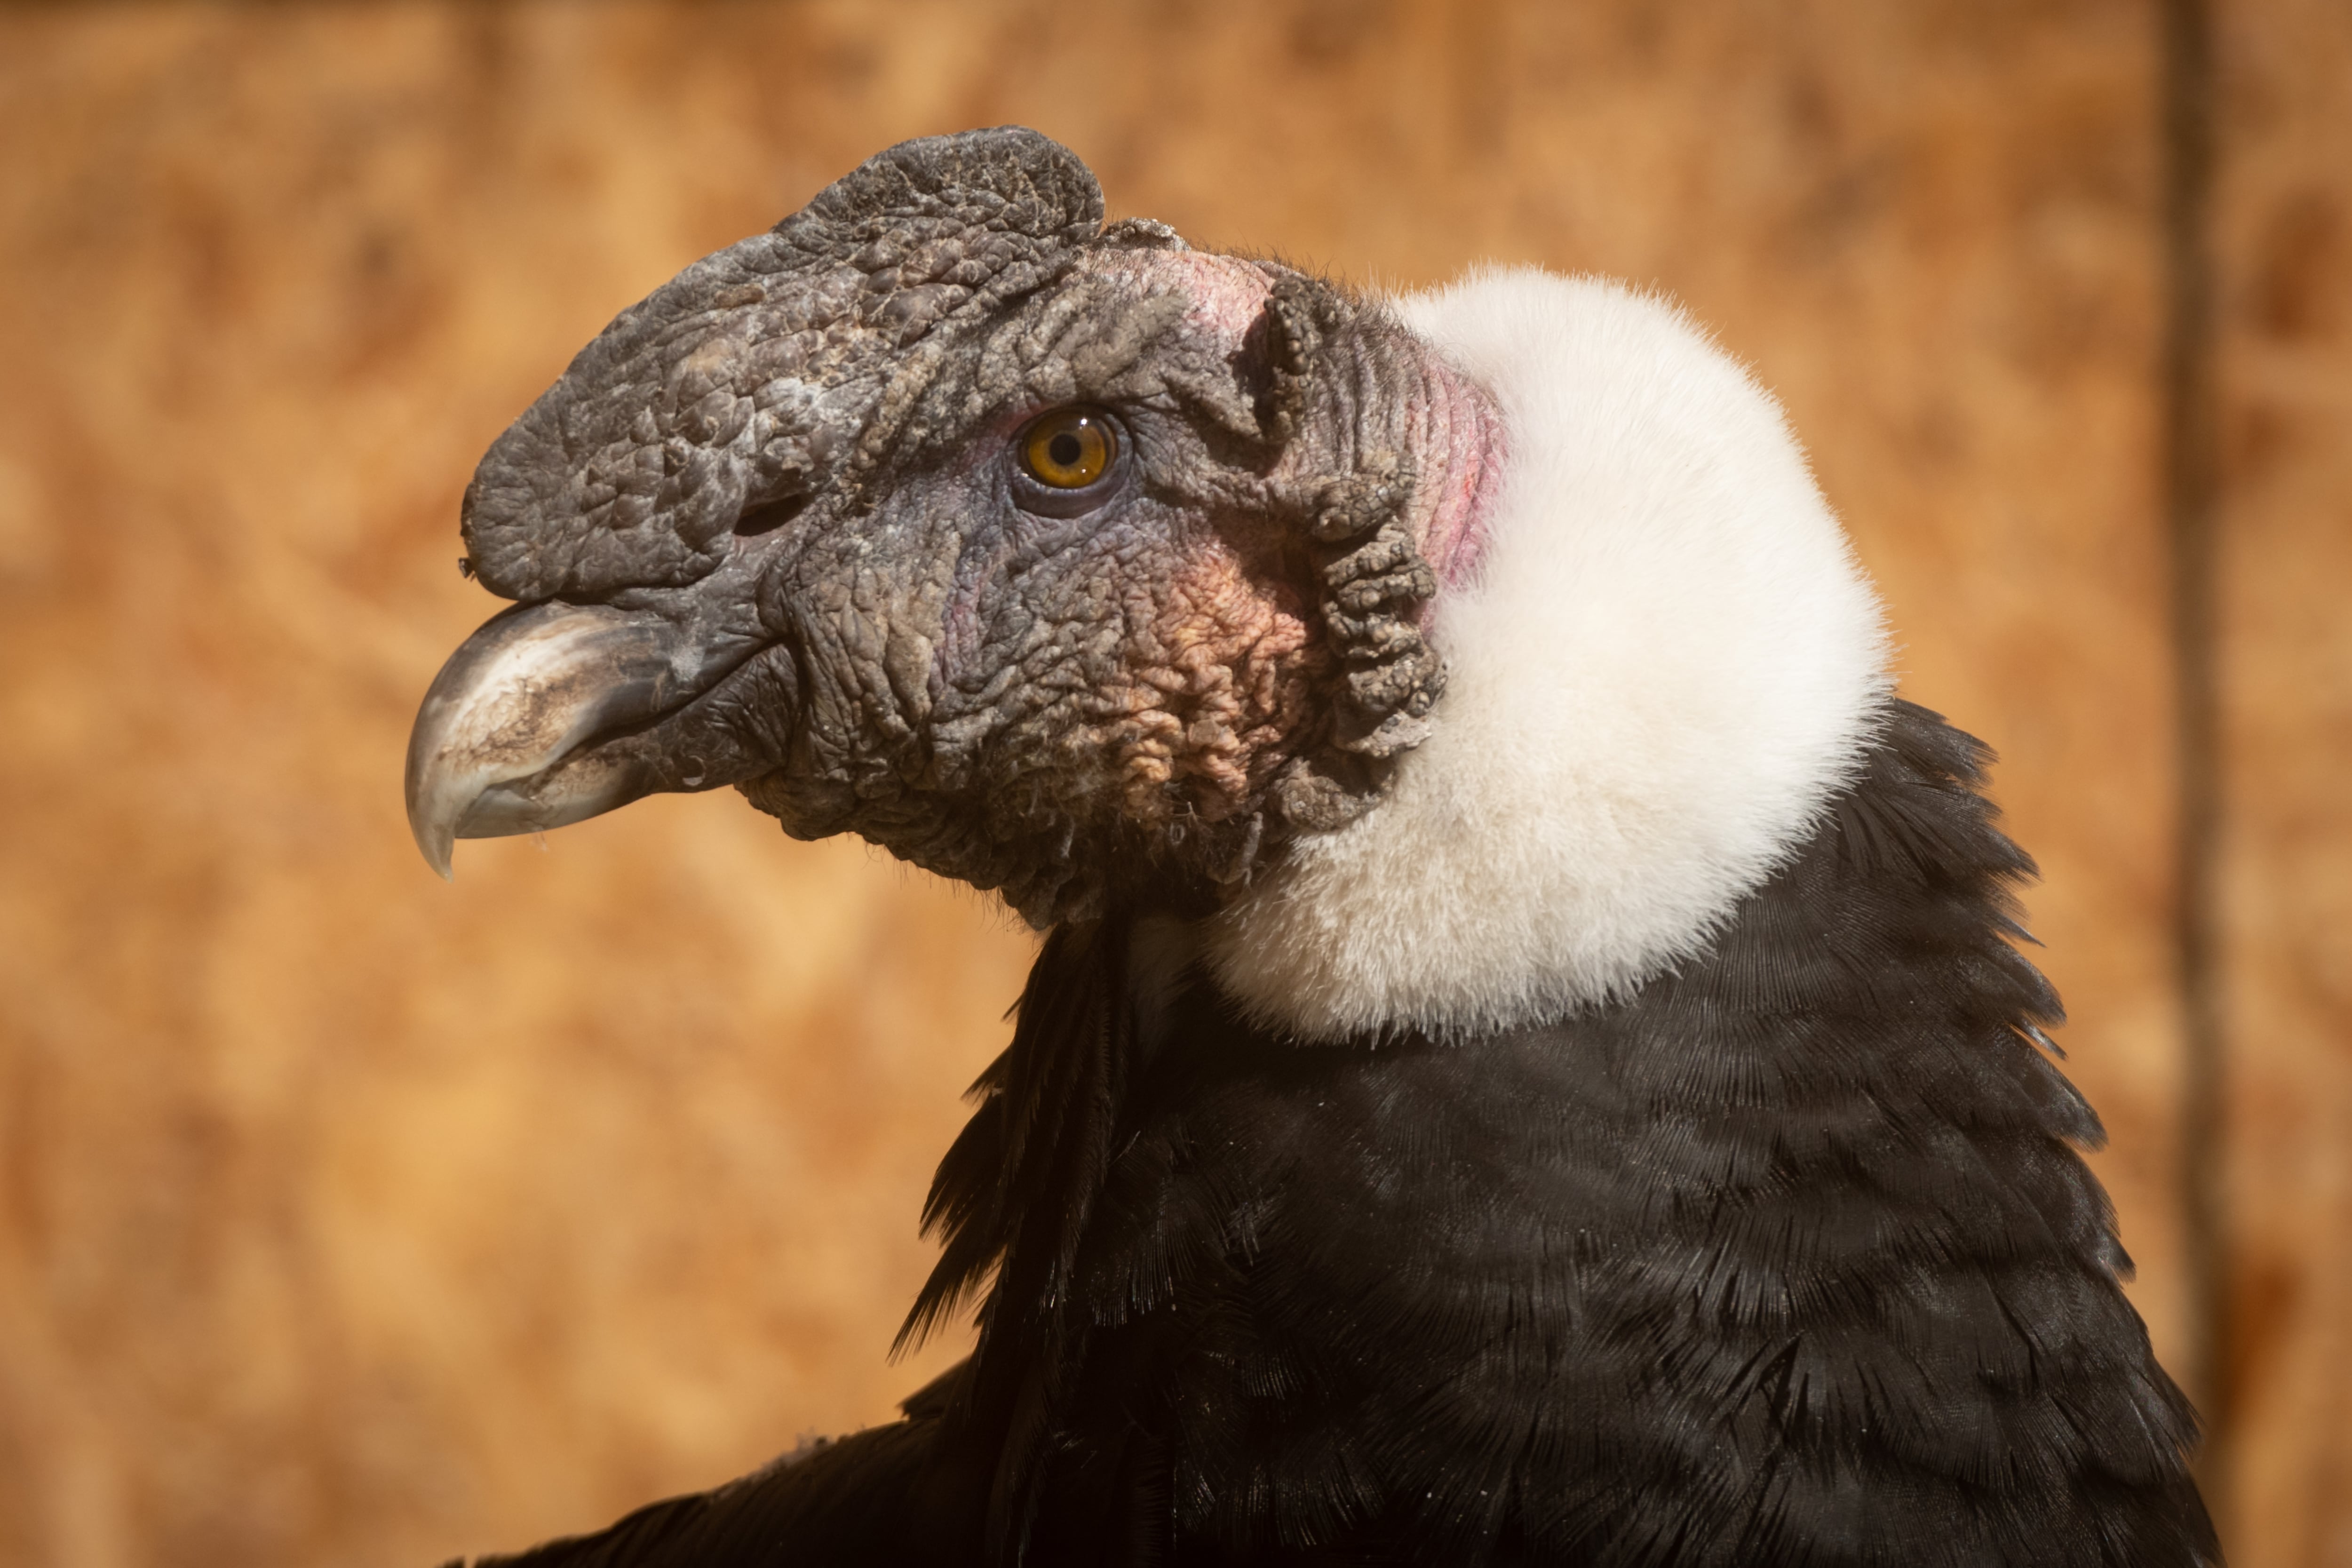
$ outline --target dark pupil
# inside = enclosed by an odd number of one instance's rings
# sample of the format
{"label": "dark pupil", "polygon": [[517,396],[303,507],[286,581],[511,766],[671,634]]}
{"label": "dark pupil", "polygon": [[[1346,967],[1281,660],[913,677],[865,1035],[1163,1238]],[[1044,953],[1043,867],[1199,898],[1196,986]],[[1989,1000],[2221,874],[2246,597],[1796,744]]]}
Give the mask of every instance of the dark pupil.
{"label": "dark pupil", "polygon": [[1064,432],[1053,437],[1048,444],[1048,456],[1056,466],[1066,468],[1077,466],[1084,450],[1079,438],[1075,433]]}

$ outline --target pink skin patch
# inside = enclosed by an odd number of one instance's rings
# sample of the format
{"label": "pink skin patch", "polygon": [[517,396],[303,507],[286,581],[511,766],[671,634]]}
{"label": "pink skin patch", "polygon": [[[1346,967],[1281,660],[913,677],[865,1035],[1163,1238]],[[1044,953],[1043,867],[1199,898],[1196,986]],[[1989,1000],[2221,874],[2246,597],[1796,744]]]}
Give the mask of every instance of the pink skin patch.
{"label": "pink skin patch", "polygon": [[1433,355],[1426,363],[1431,394],[1410,403],[1415,445],[1422,466],[1423,500],[1432,506],[1418,531],[1417,544],[1444,589],[1458,586],[1474,577],[1487,542],[1490,520],[1497,501],[1507,453],[1504,424],[1485,394]]}
{"label": "pink skin patch", "polygon": [[1282,741],[1303,725],[1312,710],[1314,686],[1325,662],[1302,616],[1270,602],[1231,552],[1218,550],[1189,562],[1136,626],[1122,693],[1126,713],[1108,736],[1127,814],[1139,821],[1160,818],[1181,798],[1205,821],[1222,821],[1242,809],[1286,754]]}

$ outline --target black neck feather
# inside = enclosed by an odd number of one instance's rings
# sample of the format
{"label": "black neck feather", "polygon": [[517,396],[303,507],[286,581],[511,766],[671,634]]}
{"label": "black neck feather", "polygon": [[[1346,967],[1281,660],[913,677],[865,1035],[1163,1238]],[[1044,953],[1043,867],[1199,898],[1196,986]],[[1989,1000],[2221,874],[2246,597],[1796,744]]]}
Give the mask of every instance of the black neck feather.
{"label": "black neck feather", "polygon": [[978,1350],[943,1408],[992,1467],[990,1531],[998,1561],[1059,1562],[1329,1560],[1718,1564],[1957,1563],[2188,1564],[2219,1560],[2183,1457],[2194,1425],[2116,1282],[2126,1268],[2105,1198],[2074,1151],[2098,1140],[2096,1119],[2039,1048],[2058,1001],[2017,949],[2009,888],[2032,871],[1979,794],[1982,749],[1922,710],[1896,704],[1862,775],[1792,859],[1743,903],[1710,950],[1621,1004],[1472,1042],[1299,1047],[1251,1026],[1196,973],[1172,991],[1145,982],[1133,911],[1053,933],[1028,983],[1013,1046],[978,1083],[979,1110],[940,1168],[925,1215],[946,1248],[905,1330],[917,1335],[986,1283]]}

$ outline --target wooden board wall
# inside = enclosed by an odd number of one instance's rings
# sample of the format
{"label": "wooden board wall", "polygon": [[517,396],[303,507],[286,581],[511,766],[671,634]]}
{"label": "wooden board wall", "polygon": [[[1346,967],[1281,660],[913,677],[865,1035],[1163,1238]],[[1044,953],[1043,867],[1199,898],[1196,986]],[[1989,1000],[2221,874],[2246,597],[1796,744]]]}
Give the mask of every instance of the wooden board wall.
{"label": "wooden board wall", "polygon": [[[810,3],[219,5],[154,0],[0,14],[0,1561],[54,1568],[425,1563],[593,1523],[660,1492],[718,1482],[810,1433],[880,1418],[956,1346],[889,1367],[884,1351],[929,1255],[913,1215],[1031,949],[991,908],[848,845],[795,846],[732,797],[656,800],[548,839],[464,846],[454,888],[436,883],[407,845],[396,776],[408,718],[440,657],[492,606],[456,574],[455,500],[478,451],[606,318],[692,258],[766,225],[872,151],[908,135],[1017,120],[1065,139],[1101,174],[1114,211],[1164,217],[1201,244],[1267,249],[1380,286],[1438,280],[1481,258],[1617,273],[1677,293],[1780,393],[1893,609],[1907,689],[2001,750],[1996,792],[2046,872],[2031,916],[2071,1010],[2070,1066],[2114,1133],[2100,1163],[2143,1271],[2134,1295],[2168,1356],[2181,1345],[2179,1015],[2171,944],[2174,730],[2160,460],[2163,186],[2155,12],[2127,0],[1486,5],[1404,0]],[[2258,1568],[2352,1562],[2352,707],[2348,159],[2352,35],[2325,0],[2249,0],[2226,11],[2221,197],[2229,978],[2237,1255],[2233,1560]]]}

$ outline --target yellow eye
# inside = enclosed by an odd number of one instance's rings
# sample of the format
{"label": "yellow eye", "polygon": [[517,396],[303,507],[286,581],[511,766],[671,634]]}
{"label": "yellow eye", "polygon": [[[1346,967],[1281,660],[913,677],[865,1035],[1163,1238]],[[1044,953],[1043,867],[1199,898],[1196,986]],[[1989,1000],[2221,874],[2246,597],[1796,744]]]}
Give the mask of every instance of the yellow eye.
{"label": "yellow eye", "polygon": [[1042,483],[1056,489],[1076,489],[1093,484],[1107,471],[1116,453],[1116,439],[1109,423],[1100,416],[1080,409],[1061,409],[1047,413],[1030,425],[1020,438],[1021,456],[1029,474]]}

